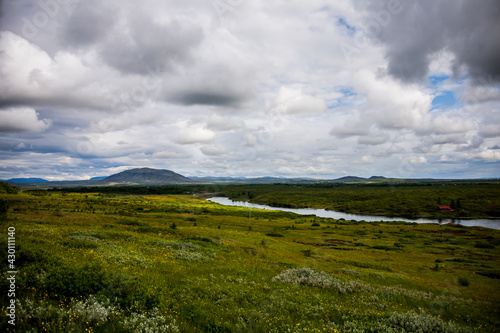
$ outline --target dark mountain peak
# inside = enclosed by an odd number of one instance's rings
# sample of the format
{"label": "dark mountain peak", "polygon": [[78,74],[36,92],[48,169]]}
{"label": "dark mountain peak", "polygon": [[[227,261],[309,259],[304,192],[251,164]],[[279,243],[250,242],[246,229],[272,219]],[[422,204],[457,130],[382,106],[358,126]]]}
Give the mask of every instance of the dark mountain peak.
{"label": "dark mountain peak", "polygon": [[138,168],[124,171],[107,177],[100,181],[101,183],[110,184],[153,184],[151,185],[169,184],[188,183],[193,182],[193,180],[169,170],[149,168],[145,167],[143,168]]}
{"label": "dark mountain peak", "polygon": [[346,176],[336,179],[335,180],[335,181],[340,182],[354,182],[363,181],[367,179],[365,178],[354,176]]}

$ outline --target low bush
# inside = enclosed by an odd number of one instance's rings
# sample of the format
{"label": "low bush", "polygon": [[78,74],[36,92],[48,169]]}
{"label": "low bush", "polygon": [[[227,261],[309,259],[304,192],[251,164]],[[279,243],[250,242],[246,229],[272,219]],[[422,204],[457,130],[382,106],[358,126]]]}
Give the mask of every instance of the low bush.
{"label": "low bush", "polygon": [[290,283],[296,285],[304,285],[325,288],[329,288],[336,289],[340,294],[351,293],[361,291],[368,291],[371,289],[369,285],[364,284],[358,281],[352,280],[344,282],[322,271],[318,271],[308,268],[298,268],[287,270],[273,278],[273,281],[278,281],[286,283]]}
{"label": "low bush", "polygon": [[468,279],[464,277],[458,277],[458,279],[457,280],[459,285],[462,286],[466,287],[470,285],[470,283]]}
{"label": "low bush", "polygon": [[500,279],[500,271],[478,271],[475,273],[489,278],[496,279]]}
{"label": "low bush", "polygon": [[274,237],[283,237],[285,236],[281,234],[276,232],[269,232],[271,233],[266,233],[267,236]]}
{"label": "low bush", "polygon": [[488,242],[476,242],[474,246],[476,248],[488,249],[492,249],[496,246]]}
{"label": "low bush", "polygon": [[405,313],[392,313],[389,317],[377,324],[375,326],[372,331],[375,333],[386,333],[390,332],[399,333],[413,332],[426,333],[468,333],[473,331],[458,326],[453,323],[445,321],[439,317],[435,317],[424,313],[418,314],[412,311]]}

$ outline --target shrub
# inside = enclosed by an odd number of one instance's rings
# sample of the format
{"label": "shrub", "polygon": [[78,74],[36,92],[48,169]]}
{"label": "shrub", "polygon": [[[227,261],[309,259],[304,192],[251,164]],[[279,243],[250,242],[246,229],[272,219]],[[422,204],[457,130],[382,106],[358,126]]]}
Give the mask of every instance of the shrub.
{"label": "shrub", "polygon": [[309,249],[305,250],[300,251],[307,257],[311,257],[313,253],[313,251]]}
{"label": "shrub", "polygon": [[91,294],[95,294],[105,288],[106,284],[106,279],[105,274],[100,265],[92,264],[90,265],[86,265],[81,268],[77,268],[65,265],[54,265],[49,268],[45,280],[45,288],[54,294],[69,297],[67,298],[81,296],[87,297]]}
{"label": "shrub", "polygon": [[276,232],[269,232],[271,233],[267,233],[266,235],[272,237],[283,237],[285,236],[281,234]]}
{"label": "shrub", "polygon": [[8,212],[9,206],[7,201],[3,199],[0,199],[0,219],[5,219],[7,218],[7,214]]}
{"label": "shrub", "polygon": [[492,244],[487,242],[476,242],[474,246],[476,248],[491,249],[496,247]]}
{"label": "shrub", "polygon": [[297,268],[287,270],[273,278],[273,281],[279,281],[296,285],[304,285],[325,288],[331,288],[335,289],[341,294],[357,292],[358,291],[367,291],[371,289],[369,286],[358,281],[351,281],[343,282],[322,271],[318,271],[308,268]]}
{"label": "shrub", "polygon": [[[60,242],[63,245],[68,247],[77,248],[94,249],[98,247],[96,243],[96,241],[92,241],[70,237],[70,239],[64,240]],[[99,239],[96,240],[99,241]]]}
{"label": "shrub", "polygon": [[189,261],[202,261],[207,259],[207,257],[201,253],[199,252],[178,251],[171,255],[170,258],[175,259],[177,259]]}
{"label": "shrub", "polygon": [[172,323],[168,324],[166,322],[166,317],[159,315],[158,309],[154,308],[150,313],[142,314],[144,313],[133,313],[122,322],[123,327],[134,332],[141,333],[158,333],[162,332],[175,333],[180,332],[179,328],[176,326],[175,319],[172,320]]}
{"label": "shrub", "polygon": [[458,282],[460,286],[464,286],[465,287],[469,286],[470,283],[468,279],[463,277],[458,277]]}
{"label": "shrub", "polygon": [[[158,309],[155,307],[148,311],[144,312],[121,310],[117,304],[113,303],[108,298],[91,295],[87,298],[79,301],[73,300],[69,305],[57,304],[40,300],[35,302],[30,299],[23,299],[18,302],[18,314],[21,320],[19,324],[23,325],[28,320],[29,330],[26,330],[27,327],[20,327],[21,331],[33,332],[47,331],[47,327],[50,327],[52,332],[72,332],[95,331],[91,328],[95,328],[97,332],[126,332],[155,333],[166,332],[173,333],[180,332],[174,319],[160,315]],[[134,308],[138,305],[134,303]]]}
{"label": "shrub", "polygon": [[373,332],[381,333],[390,332],[398,333],[411,332],[432,333],[436,332],[445,333],[465,333],[470,331],[451,322],[446,322],[439,317],[435,317],[424,313],[418,314],[412,311],[405,313],[393,313],[386,319],[375,325]]}
{"label": "shrub", "polygon": [[84,321],[92,323],[103,323],[107,320],[110,315],[118,311],[116,307],[110,305],[109,299],[102,302],[102,303],[98,301],[94,295],[90,295],[85,301],[80,301],[76,302],[72,305],[73,313],[81,317]]}
{"label": "shrub", "polygon": [[500,279],[500,271],[478,271],[475,273],[489,278],[496,279]]}
{"label": "shrub", "polygon": [[201,247],[190,242],[186,243],[182,242],[163,242],[163,245],[177,250],[186,251],[195,251],[199,249]]}
{"label": "shrub", "polygon": [[135,220],[128,219],[124,219],[117,222],[116,222],[117,224],[133,226],[145,226],[149,225],[147,223]]}

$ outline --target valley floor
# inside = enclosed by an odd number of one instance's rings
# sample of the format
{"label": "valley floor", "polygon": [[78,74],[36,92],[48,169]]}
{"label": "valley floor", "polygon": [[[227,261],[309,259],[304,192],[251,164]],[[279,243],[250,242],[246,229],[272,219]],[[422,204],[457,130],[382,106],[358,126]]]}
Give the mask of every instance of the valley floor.
{"label": "valley floor", "polygon": [[[5,276],[14,266],[16,291],[14,298],[3,292],[0,297],[2,308],[1,328],[9,332],[340,332],[500,332],[500,231],[483,228],[447,225],[400,223],[363,223],[296,215],[283,212],[252,210],[250,219],[247,208],[219,206],[194,195],[128,196],[94,193],[41,192],[2,195],[11,208],[2,223],[1,245],[3,256],[0,265]],[[9,235],[7,230],[15,230],[15,260],[8,262]],[[9,324],[10,299],[15,299],[15,326]],[[10,282],[5,277],[0,283],[4,291],[9,290]]]}

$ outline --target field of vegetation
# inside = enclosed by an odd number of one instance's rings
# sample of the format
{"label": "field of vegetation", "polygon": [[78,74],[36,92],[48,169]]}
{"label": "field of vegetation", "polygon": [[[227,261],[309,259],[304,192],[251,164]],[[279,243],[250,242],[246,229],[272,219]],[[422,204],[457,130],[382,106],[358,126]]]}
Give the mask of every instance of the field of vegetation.
{"label": "field of vegetation", "polygon": [[[476,227],[469,228],[457,225],[398,223],[366,223],[301,216],[277,211],[252,210],[250,220],[248,208],[226,207],[203,200],[201,196],[191,194],[145,195],[27,191],[0,194],[1,248],[1,330],[8,332],[500,332],[500,231]],[[8,271],[10,263],[7,258],[8,232],[15,228],[16,309],[14,326],[9,323]],[[462,206],[472,205],[471,200],[458,192],[440,194],[443,201],[460,199]],[[254,195],[253,201],[266,194],[253,187],[235,188],[235,195]],[[331,202],[320,203],[315,200],[314,205],[330,207]],[[349,209],[356,210],[355,199]],[[321,187],[309,189],[319,193]]]}
{"label": "field of vegetation", "polygon": [[[247,200],[254,203],[266,204],[277,207],[302,208],[323,208],[350,213],[360,213],[391,216],[451,218],[500,218],[500,181],[493,181],[435,181],[397,184],[389,182],[371,184],[361,183],[344,184],[340,183],[297,184],[253,185],[225,186],[222,193],[234,200]],[[449,206],[453,211],[440,211],[439,206]]]}

